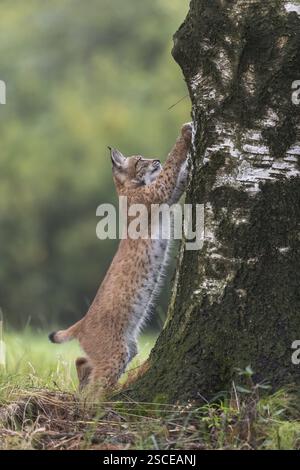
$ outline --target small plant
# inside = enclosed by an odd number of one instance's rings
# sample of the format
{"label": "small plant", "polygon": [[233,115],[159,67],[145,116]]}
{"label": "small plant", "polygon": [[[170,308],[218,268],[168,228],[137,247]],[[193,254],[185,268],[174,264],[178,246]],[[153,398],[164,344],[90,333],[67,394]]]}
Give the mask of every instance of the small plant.
{"label": "small plant", "polygon": [[0,368],[5,368],[6,364],[6,353],[5,344],[3,338],[3,315],[1,307],[0,310]]}

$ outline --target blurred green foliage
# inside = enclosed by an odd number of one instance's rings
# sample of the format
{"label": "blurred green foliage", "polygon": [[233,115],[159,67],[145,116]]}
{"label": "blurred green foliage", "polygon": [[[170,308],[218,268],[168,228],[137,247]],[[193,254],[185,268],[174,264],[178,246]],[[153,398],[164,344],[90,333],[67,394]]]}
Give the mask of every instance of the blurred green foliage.
{"label": "blurred green foliage", "polygon": [[70,323],[83,315],[92,299],[116,249],[116,241],[99,241],[96,237],[96,208],[101,203],[115,201],[107,145],[117,146],[126,154],[140,153],[146,156],[157,156],[164,158],[175,139],[182,122],[189,119],[190,100],[185,99],[172,109],[167,109],[187,93],[180,70],[171,57],[172,35],[186,16],[188,0],[29,0],[2,0],[1,5],[0,30],[0,79],[5,81],[7,86],[7,104],[0,107],[0,303],[7,321],[12,325],[21,327],[28,322],[45,326],[51,323]]}

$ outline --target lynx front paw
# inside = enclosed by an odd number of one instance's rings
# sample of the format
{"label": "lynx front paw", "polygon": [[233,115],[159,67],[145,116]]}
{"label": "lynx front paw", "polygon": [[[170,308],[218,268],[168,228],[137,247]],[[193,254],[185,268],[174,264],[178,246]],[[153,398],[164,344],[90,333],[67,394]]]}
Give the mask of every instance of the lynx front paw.
{"label": "lynx front paw", "polygon": [[192,123],[186,123],[182,126],[181,133],[182,137],[184,138],[186,142],[190,144],[192,139],[192,129],[193,131]]}

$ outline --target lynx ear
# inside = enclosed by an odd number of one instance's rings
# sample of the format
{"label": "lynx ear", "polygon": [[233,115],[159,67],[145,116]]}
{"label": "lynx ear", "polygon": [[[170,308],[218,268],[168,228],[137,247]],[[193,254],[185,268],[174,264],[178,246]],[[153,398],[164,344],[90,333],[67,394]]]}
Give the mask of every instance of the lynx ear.
{"label": "lynx ear", "polygon": [[109,147],[108,147],[110,151],[111,155],[111,159],[113,164],[113,167],[119,169],[119,170],[125,167],[126,167],[127,162],[126,159],[122,153],[116,149]]}

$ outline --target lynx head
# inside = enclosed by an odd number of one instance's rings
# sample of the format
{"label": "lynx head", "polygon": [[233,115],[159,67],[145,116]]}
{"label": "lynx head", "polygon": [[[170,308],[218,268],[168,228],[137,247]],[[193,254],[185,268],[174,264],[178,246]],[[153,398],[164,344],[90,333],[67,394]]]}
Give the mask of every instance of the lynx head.
{"label": "lynx head", "polygon": [[122,188],[131,189],[150,184],[157,178],[162,169],[160,161],[156,159],[146,159],[141,156],[132,156],[127,158],[120,152],[116,149],[110,148],[112,164],[113,166],[113,175],[117,189],[118,191]]}

